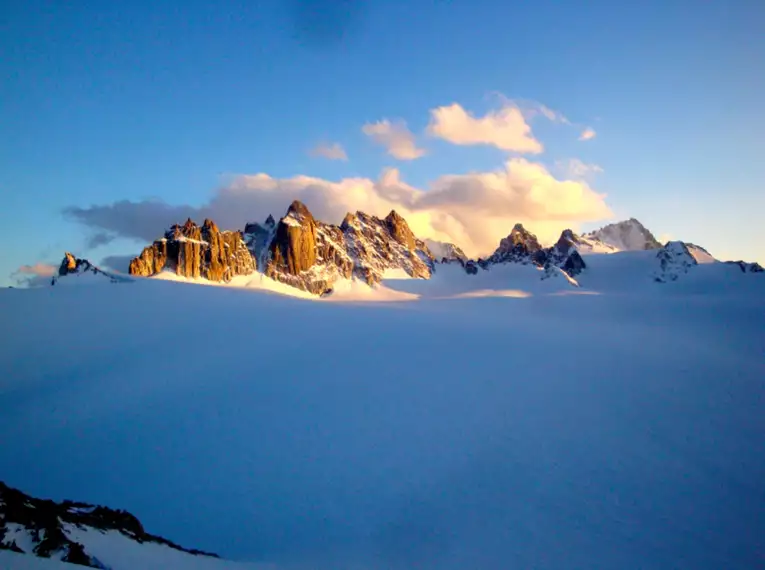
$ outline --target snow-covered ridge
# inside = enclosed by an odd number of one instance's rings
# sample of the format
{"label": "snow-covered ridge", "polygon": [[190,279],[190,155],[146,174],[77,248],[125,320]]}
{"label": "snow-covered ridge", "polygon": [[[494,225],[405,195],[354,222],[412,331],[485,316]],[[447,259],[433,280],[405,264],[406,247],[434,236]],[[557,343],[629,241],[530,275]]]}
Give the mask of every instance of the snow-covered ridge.
{"label": "snow-covered ridge", "polygon": [[78,258],[68,252],[66,252],[58,270],[57,274],[51,278],[51,285],[95,284],[108,283],[125,283],[131,281],[128,277],[105,271],[97,267],[87,260]]}
{"label": "snow-covered ridge", "polygon": [[648,229],[634,217],[627,220],[607,225],[598,230],[588,233],[583,236],[586,240],[622,251],[636,251],[650,249],[658,249],[662,247],[660,243]]}
{"label": "snow-covered ridge", "polygon": [[[120,553],[127,549],[135,554],[143,554],[149,563],[173,560],[182,565],[198,557],[217,560],[217,555],[183,547],[167,539],[146,532],[138,519],[128,512],[84,503],[70,501],[56,502],[32,497],[0,482],[0,548],[21,554],[52,559],[95,568],[120,569]],[[108,543],[108,551],[98,547],[104,542]]]}

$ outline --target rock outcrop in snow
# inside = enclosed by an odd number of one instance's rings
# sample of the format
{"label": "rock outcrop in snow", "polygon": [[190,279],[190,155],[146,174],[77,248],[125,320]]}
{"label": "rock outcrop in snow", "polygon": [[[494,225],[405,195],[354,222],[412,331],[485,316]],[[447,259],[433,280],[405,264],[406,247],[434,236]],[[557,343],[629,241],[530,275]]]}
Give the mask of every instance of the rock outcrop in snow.
{"label": "rock outcrop in snow", "polygon": [[51,285],[78,282],[89,282],[118,283],[128,281],[125,278],[102,270],[94,265],[86,259],[79,259],[70,252],[66,252],[56,275],[51,278]]}
{"label": "rock outcrop in snow", "polygon": [[765,272],[765,270],[759,263],[755,262],[746,262],[740,260],[736,261],[726,261],[725,263],[737,266],[742,272],[747,273],[761,273]]}
{"label": "rock outcrop in snow", "polygon": [[100,560],[89,552],[87,545],[75,539],[87,531],[107,532],[116,531],[128,539],[137,543],[154,543],[192,555],[218,558],[215,554],[184,548],[164,538],[147,533],[138,519],[128,512],[79,502],[65,501],[58,503],[53,501],[34,498],[0,482],[0,548],[45,558],[52,558],[75,564],[96,568],[109,568],[109,560]]}
{"label": "rock outcrop in snow", "polygon": [[480,259],[476,262],[468,262],[464,264],[466,271],[471,274],[476,274],[477,266],[483,269],[489,269],[492,265],[508,263],[518,263],[526,265],[533,265],[544,270],[542,279],[559,275],[562,270],[570,280],[575,283],[571,278],[582,272],[586,267],[586,263],[576,249],[580,239],[570,230],[564,230],[555,245],[549,248],[542,247],[536,236],[525,228],[522,224],[516,224],[509,235],[501,240],[499,246],[491,256],[486,259]]}
{"label": "rock outcrop in snow", "polygon": [[602,243],[621,251],[631,251],[655,249],[659,249],[663,246],[646,227],[635,218],[629,218],[631,219],[607,225],[600,229],[586,234],[583,237],[588,240]]}
{"label": "rock outcrop in snow", "polygon": [[656,253],[659,261],[659,269],[654,275],[654,280],[662,283],[676,280],[682,275],[688,272],[691,267],[697,265],[697,261],[691,253],[685,243],[678,241],[670,241]]}
{"label": "rock outcrop in snow", "polygon": [[220,231],[213,221],[206,219],[201,227],[189,219],[182,225],[174,225],[165,232],[165,236],[144,249],[140,255],[131,261],[129,271],[130,275],[143,276],[151,276],[168,269],[183,277],[194,278],[200,277],[213,281],[227,281],[237,275],[251,274],[257,267],[244,241],[242,233],[237,231]]}

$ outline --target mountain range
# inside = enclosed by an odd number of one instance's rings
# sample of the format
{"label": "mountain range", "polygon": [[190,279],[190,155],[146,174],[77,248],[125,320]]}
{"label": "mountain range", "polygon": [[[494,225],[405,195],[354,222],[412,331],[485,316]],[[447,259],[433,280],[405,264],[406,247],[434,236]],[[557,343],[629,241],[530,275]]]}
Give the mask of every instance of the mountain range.
{"label": "mountain range", "polygon": [[[541,279],[561,276],[573,286],[579,285],[577,277],[588,270],[587,256],[594,255],[656,250],[654,266],[646,276],[657,282],[673,281],[699,263],[716,263],[715,259],[702,247],[678,241],[661,244],[649,230],[635,218],[612,224],[582,235],[566,228],[552,247],[543,247],[535,235],[517,223],[490,256],[470,260],[457,244],[418,239],[404,218],[393,210],[383,219],[363,212],[348,213],[339,226],[317,220],[303,202],[294,201],[278,221],[270,214],[263,223],[248,223],[243,230],[220,230],[213,220],[205,219],[200,227],[190,219],[172,226],[130,262],[129,276],[152,277],[168,272],[183,278],[226,283],[237,277],[258,273],[272,280],[317,296],[331,295],[337,282],[353,280],[375,287],[385,278],[395,274],[429,280],[442,264],[458,264],[470,276],[503,264],[522,264],[539,270]],[[53,284],[68,275],[105,278],[112,282],[125,281],[125,276],[102,270],[91,263],[67,253]],[[744,272],[762,272],[758,263],[734,262]]]}

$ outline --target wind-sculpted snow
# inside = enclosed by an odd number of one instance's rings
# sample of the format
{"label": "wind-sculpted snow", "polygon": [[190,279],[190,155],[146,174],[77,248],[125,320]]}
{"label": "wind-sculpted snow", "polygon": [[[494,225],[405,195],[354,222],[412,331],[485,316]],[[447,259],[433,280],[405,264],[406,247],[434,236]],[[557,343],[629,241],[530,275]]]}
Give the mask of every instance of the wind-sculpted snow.
{"label": "wind-sculpted snow", "polygon": [[382,284],[409,300],[367,304],[300,299],[237,287],[204,287],[144,278],[123,286],[0,290],[0,434],[0,475],[5,482],[33,495],[119,507],[134,513],[155,534],[230,558],[275,563],[280,569],[495,569],[758,568],[765,550],[765,456],[763,452],[765,380],[765,289],[762,277],[725,264],[701,264],[676,281],[656,285],[650,276],[659,264],[654,251],[588,257],[577,289],[558,279],[541,280],[536,266],[506,263],[468,276],[460,266],[438,266],[431,279],[389,279]]}

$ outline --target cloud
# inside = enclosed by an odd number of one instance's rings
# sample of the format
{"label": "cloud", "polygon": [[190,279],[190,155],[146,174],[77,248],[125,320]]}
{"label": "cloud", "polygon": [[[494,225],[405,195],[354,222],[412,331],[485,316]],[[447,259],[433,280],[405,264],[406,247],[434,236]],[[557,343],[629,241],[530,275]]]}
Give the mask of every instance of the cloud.
{"label": "cloud", "polygon": [[409,130],[405,122],[401,121],[390,122],[389,120],[384,119],[375,123],[368,123],[362,126],[362,132],[378,144],[386,147],[388,153],[395,158],[402,160],[413,160],[421,157],[427,154],[425,150],[417,147],[414,135]]}
{"label": "cloud", "polygon": [[415,234],[420,237],[457,243],[469,255],[481,255],[493,251],[501,238],[507,235],[517,221],[524,223],[544,241],[553,242],[565,226],[576,230],[581,222],[603,220],[613,216],[603,196],[595,192],[586,181],[555,178],[543,165],[515,157],[495,171],[442,176],[433,181],[427,189],[416,188],[403,181],[397,169],[387,169],[377,181],[366,178],[347,178],[336,182],[312,177],[274,178],[266,174],[244,175],[218,190],[208,203],[199,207],[170,205],[154,201],[131,202],[125,201],[85,208],[72,207],[65,210],[68,217],[89,227],[112,232],[125,237],[150,241],[159,237],[166,228],[189,217],[199,221],[208,216],[224,228],[241,229],[247,222],[264,220],[268,214],[282,215],[293,198],[305,202],[318,219],[338,224],[347,212],[360,210],[383,217],[393,208],[406,218]]}
{"label": "cloud", "polygon": [[310,151],[309,155],[316,157],[322,157],[331,160],[338,160],[347,161],[348,157],[346,152],[340,143],[334,143],[330,144],[326,143],[320,143]]}
{"label": "cloud", "polygon": [[125,200],[106,205],[99,205],[83,208],[74,206],[64,209],[63,213],[66,218],[78,222],[95,229],[110,232],[118,236],[126,237],[144,241],[151,241],[160,237],[164,230],[174,223],[185,221],[188,218],[198,216],[200,210],[188,205],[172,206],[158,200],[147,200],[135,202]]}
{"label": "cloud", "polygon": [[575,179],[588,179],[596,174],[603,173],[604,169],[600,165],[589,163],[585,163],[579,159],[574,158],[562,161],[556,161],[555,165],[557,170],[565,176]]}
{"label": "cloud", "polygon": [[107,245],[115,240],[117,236],[104,232],[96,232],[89,237],[85,246],[89,249],[94,249],[98,247],[103,245]]}
{"label": "cloud", "polygon": [[593,128],[587,127],[581,133],[579,137],[580,142],[581,141],[587,141],[595,138],[597,134]]}
{"label": "cloud", "polygon": [[100,264],[103,268],[118,272],[127,274],[129,269],[130,262],[137,256],[135,255],[112,255],[104,257],[101,261]]}
{"label": "cloud", "polygon": [[431,121],[427,128],[429,136],[437,137],[457,145],[490,145],[508,151],[537,154],[543,152],[543,145],[534,138],[521,110],[513,104],[508,103],[499,110],[490,112],[480,118],[475,117],[458,104],[454,103],[448,106],[442,106],[431,110]]}
{"label": "cloud", "polygon": [[53,275],[58,271],[56,266],[39,262],[32,265],[21,265],[15,272],[11,274],[11,278],[20,286],[31,287],[49,284]]}

